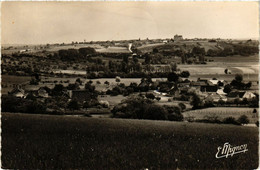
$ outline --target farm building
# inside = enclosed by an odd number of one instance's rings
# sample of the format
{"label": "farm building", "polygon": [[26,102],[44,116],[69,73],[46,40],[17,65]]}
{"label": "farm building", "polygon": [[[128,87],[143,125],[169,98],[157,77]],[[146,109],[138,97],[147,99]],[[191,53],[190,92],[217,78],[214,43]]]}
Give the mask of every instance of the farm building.
{"label": "farm building", "polygon": [[[227,82],[224,80],[209,80],[209,82],[210,82],[214,85],[218,85],[222,83],[223,83],[224,86]],[[220,82],[221,83],[219,83],[219,82]]]}
{"label": "farm building", "polygon": [[217,92],[218,88],[218,86],[213,84],[212,82],[206,79],[202,79],[198,78],[199,79],[195,82],[191,82],[191,86],[194,87],[195,87],[199,88],[201,92]]}
{"label": "farm building", "polygon": [[201,86],[212,85],[214,84],[210,84],[212,83],[207,80],[208,79],[203,79],[197,78],[199,79],[195,82],[191,82],[191,86]]}
{"label": "farm building", "polygon": [[49,97],[48,93],[47,92],[44,88],[40,87],[37,92],[38,92],[38,97],[42,97],[45,98]]}
{"label": "farm building", "polygon": [[206,86],[201,86],[200,89],[201,92],[217,92],[218,88],[217,86],[213,85],[204,85]]}
{"label": "farm building", "polygon": [[27,90],[27,95],[28,93],[27,97],[30,96],[31,96],[39,98],[45,98],[49,97],[49,95],[47,91],[42,87],[38,88],[40,89],[34,90]]}
{"label": "farm building", "polygon": [[235,92],[230,92],[227,97],[229,98],[229,101],[231,101],[237,98],[239,98],[241,100],[247,98],[245,99],[250,100],[255,97],[257,96],[251,92],[245,91],[233,91]]}
{"label": "farm building", "polygon": [[226,94],[223,90],[225,89],[223,88],[219,89],[218,89],[216,93],[220,95],[226,95]]}
{"label": "farm building", "polygon": [[251,99],[257,96],[251,92],[246,91],[244,95],[243,94],[243,98]]}
{"label": "farm building", "polygon": [[183,36],[181,35],[177,35],[177,33],[174,37],[174,41],[179,41],[183,40]]}
{"label": "farm building", "polygon": [[178,87],[190,87],[190,82],[180,82],[182,83],[178,83]]}
{"label": "farm building", "polygon": [[25,98],[26,97],[25,92],[24,90],[18,87],[16,88],[14,88],[10,93],[9,91],[9,95],[10,95],[21,98]]}
{"label": "farm building", "polygon": [[108,108],[110,105],[108,101],[106,100],[100,100],[99,103],[105,107]]}
{"label": "farm building", "polygon": [[216,103],[220,100],[227,101],[227,97],[226,96],[215,93],[212,93],[206,97],[205,100],[206,101],[210,101]]}

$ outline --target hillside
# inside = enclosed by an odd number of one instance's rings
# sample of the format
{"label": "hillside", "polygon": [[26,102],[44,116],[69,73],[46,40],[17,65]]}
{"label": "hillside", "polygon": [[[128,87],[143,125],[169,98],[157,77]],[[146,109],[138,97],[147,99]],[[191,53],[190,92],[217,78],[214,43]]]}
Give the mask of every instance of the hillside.
{"label": "hillside", "polygon": [[[34,115],[24,114],[2,113],[2,168],[15,169],[52,169],[69,168],[74,169],[78,168],[91,169],[142,169],[146,168],[151,169],[188,169],[192,168],[203,169],[210,169],[214,168],[219,169],[255,169],[258,165],[258,129],[253,127],[246,127],[231,125],[221,125],[197,123],[174,122],[162,121],[136,120],[90,118],[66,116]],[[232,145],[238,145],[247,144],[248,148],[248,152],[234,155],[233,157],[218,159],[215,158],[218,146],[223,146],[224,142],[228,142]]]}
{"label": "hillside", "polygon": [[240,46],[251,47],[256,47],[258,46],[258,42],[254,41],[220,41],[212,42],[208,40],[183,40],[185,41],[170,42],[165,44],[159,43],[155,44],[143,45],[137,48],[138,49],[142,52],[144,53],[148,52],[152,52],[153,49],[156,48],[160,51],[163,51],[172,52],[176,50],[181,50],[187,53],[187,52],[191,52],[194,47],[198,47],[206,49],[205,50],[205,52],[208,52],[210,50],[216,51],[220,50],[224,50],[225,48],[229,48],[232,50],[234,50],[235,46],[240,45]]}
{"label": "hillside", "polygon": [[133,44],[133,47],[137,49],[143,53],[152,52],[153,49],[156,48],[160,51],[172,52],[179,49],[185,52],[190,52],[195,47],[204,48],[206,52],[211,49],[212,51],[222,50],[226,48],[229,48],[234,50],[234,46],[238,45],[248,47],[258,47],[258,41],[252,40],[222,40],[212,41],[208,39],[194,39],[179,41],[174,42],[169,40],[167,43],[163,43],[163,39],[158,39],[154,40],[124,40],[116,42],[112,41],[105,41],[86,43],[61,44],[31,45],[4,45],[1,51],[3,54],[7,54],[18,53],[24,51],[21,53],[40,53],[45,52],[49,53],[56,52],[60,50],[71,49],[76,49],[89,47],[94,48],[97,52],[104,53],[129,53],[128,46],[129,44]]}

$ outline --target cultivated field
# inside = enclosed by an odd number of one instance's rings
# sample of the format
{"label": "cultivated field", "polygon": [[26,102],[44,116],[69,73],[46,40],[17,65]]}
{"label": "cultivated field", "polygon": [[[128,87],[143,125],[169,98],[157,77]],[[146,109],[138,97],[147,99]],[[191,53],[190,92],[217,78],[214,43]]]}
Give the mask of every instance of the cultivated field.
{"label": "cultivated field", "polygon": [[225,118],[229,117],[233,117],[236,119],[238,118],[242,115],[246,115],[248,118],[250,122],[249,123],[251,124],[255,124],[256,120],[257,122],[259,118],[258,110],[257,108],[257,113],[253,113],[253,109],[255,108],[249,108],[231,107],[212,107],[214,108],[210,108],[195,110],[193,110],[182,113],[184,117],[185,118],[194,117],[195,121],[197,119],[204,119],[208,117],[217,117],[220,119],[218,120],[223,120]]}
{"label": "cultivated field", "polygon": [[[59,169],[63,168],[80,169],[146,169],[191,169],[256,169],[258,165],[258,129],[254,127],[247,127],[231,125],[223,125],[196,123],[175,122],[165,121],[133,120],[117,119],[101,119],[65,116],[32,115],[26,114],[2,113],[2,168],[15,169]],[[247,144],[248,152],[234,155],[233,157],[218,159],[215,158],[218,146],[221,146],[228,141],[232,146]]]}
{"label": "cultivated field", "polygon": [[195,64],[197,65],[183,65],[181,64],[177,66],[182,70],[186,70],[190,72],[192,76],[201,75],[222,76],[226,76],[225,72],[224,74],[225,69],[229,69],[231,71],[231,75],[239,74],[244,74],[246,80],[247,76],[249,76],[254,75],[259,73],[259,66],[258,62],[259,60],[257,55],[253,56],[247,56],[249,57],[241,56],[220,57],[207,57],[208,60],[214,60],[213,62],[209,62],[208,61],[206,65]]}
{"label": "cultivated field", "polygon": [[55,52],[60,50],[69,49],[77,49],[82,48],[89,47],[97,49],[105,48],[98,44],[77,44],[71,45],[73,44],[59,45],[50,45],[48,48],[45,43],[45,45],[30,45],[26,46],[24,45],[20,45],[12,46],[15,48],[9,49],[5,49],[10,46],[8,45],[7,45],[1,50],[2,54],[8,54],[17,53],[21,50],[24,50],[29,49],[31,50],[25,53],[40,53],[44,50],[50,52]]}
{"label": "cultivated field", "polygon": [[105,96],[99,96],[98,100],[99,99],[100,100],[104,100],[109,102],[110,106],[115,106],[115,105],[120,103],[123,99],[126,99],[126,97],[122,95],[113,96],[107,95],[103,95]]}
{"label": "cultivated field", "polygon": [[95,51],[102,53],[129,53],[131,52],[127,49],[129,48],[123,47],[107,47],[109,48],[104,48],[98,49]]}

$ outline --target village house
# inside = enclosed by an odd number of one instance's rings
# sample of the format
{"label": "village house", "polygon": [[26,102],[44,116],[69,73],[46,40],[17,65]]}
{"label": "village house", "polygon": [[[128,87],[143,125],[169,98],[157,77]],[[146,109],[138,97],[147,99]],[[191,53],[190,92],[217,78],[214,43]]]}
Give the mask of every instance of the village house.
{"label": "village house", "polygon": [[8,92],[8,94],[13,96],[21,98],[25,98],[26,97],[25,90],[24,90],[21,88],[17,87],[15,88],[10,92]]}
{"label": "village house", "polygon": [[178,83],[178,87],[190,87],[191,83],[190,80],[186,79],[188,78],[183,78],[179,77],[179,81],[181,82]]}
{"label": "village house", "polygon": [[240,100],[247,99],[249,101],[253,99],[253,98],[257,96],[251,92],[247,91],[233,91],[235,92],[230,92],[227,97],[228,97],[228,101],[231,102],[235,102],[233,101],[237,98]]}
{"label": "village house", "polygon": [[201,92],[208,92],[210,93],[217,92],[218,88],[218,85],[213,84],[212,82],[206,79],[202,79],[198,78],[199,79],[195,82],[192,82],[190,83],[191,87],[195,87],[200,89]]}
{"label": "village house", "polygon": [[167,43],[169,42],[166,40],[161,41],[166,44]]}
{"label": "village house", "polygon": [[47,91],[42,87],[41,87],[37,90],[38,96],[39,97],[45,98],[49,97],[49,95]]}
{"label": "village house", "polygon": [[201,92],[217,92],[218,88],[218,86],[214,85],[203,85],[205,86],[201,86],[200,89]]}
{"label": "village house", "polygon": [[43,88],[45,87],[41,87],[39,89],[35,89],[35,88],[27,90],[29,89],[27,89],[25,90],[26,96],[26,98],[30,96],[30,97],[41,98],[48,98],[49,96],[48,92]]}
{"label": "village house", "polygon": [[212,93],[208,95],[205,99],[205,101],[210,102],[218,103],[219,100],[222,100],[226,102],[227,101],[227,97],[223,95],[221,95],[217,93]]}
{"label": "village house", "polygon": [[210,80],[209,81],[214,85],[218,85],[221,86],[219,85],[224,86],[227,82],[224,80],[217,80],[219,79],[213,80],[214,79]]}
{"label": "village house", "polygon": [[219,88],[221,89],[218,89],[216,93],[220,95],[226,95],[228,94],[224,92],[224,88]]}
{"label": "village house", "polygon": [[197,81],[193,81],[191,82],[191,86],[203,86],[211,84],[207,79],[204,79],[198,78]]}

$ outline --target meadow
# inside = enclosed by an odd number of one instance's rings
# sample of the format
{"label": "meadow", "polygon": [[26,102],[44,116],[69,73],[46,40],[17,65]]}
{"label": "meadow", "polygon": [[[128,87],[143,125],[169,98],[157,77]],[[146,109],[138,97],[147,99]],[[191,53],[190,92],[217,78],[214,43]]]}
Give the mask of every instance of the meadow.
{"label": "meadow", "polygon": [[[259,70],[259,66],[258,62],[259,60],[257,55],[253,55],[254,56],[238,56],[218,57],[205,57],[209,60],[214,60],[213,62],[209,62],[205,65],[198,64],[194,65],[187,65],[179,64],[178,67],[182,70],[186,70],[190,72],[191,76],[195,76],[196,77],[199,75],[206,75],[219,77],[226,78],[225,80],[229,80],[230,76],[234,77],[235,74],[243,74],[246,80],[246,78],[247,78],[252,81],[257,81],[258,77],[254,75],[258,75]],[[224,72],[226,68],[230,70],[231,74],[226,75]]]}
{"label": "meadow", "polygon": [[257,107],[257,113],[253,113],[254,108],[250,108],[232,107],[212,107],[214,108],[209,108],[203,109],[193,110],[185,112],[182,113],[184,117],[184,120],[186,117],[186,119],[190,117],[194,117],[195,120],[202,119],[204,119],[208,117],[217,117],[220,119],[218,120],[223,120],[225,118],[229,117],[233,117],[236,119],[240,117],[241,115],[245,115],[248,117],[250,125],[251,124],[255,124],[256,120],[257,122],[259,118],[259,110]]}
{"label": "meadow", "polygon": [[15,84],[28,84],[31,79],[31,77],[27,76],[21,76],[5,75],[1,75],[1,87],[2,85],[1,92],[2,94],[6,94],[11,91],[12,91],[14,83]]}
{"label": "meadow", "polygon": [[[224,125],[197,123],[162,121],[136,120],[117,119],[99,118],[101,119],[83,117],[61,116],[36,115],[13,113],[2,113],[2,168],[15,169],[103,169],[177,169],[256,169],[258,166],[258,129],[254,127],[247,127],[231,125]],[[222,145],[227,142],[234,146],[247,144],[248,151],[228,158],[216,159],[217,147]]]}

